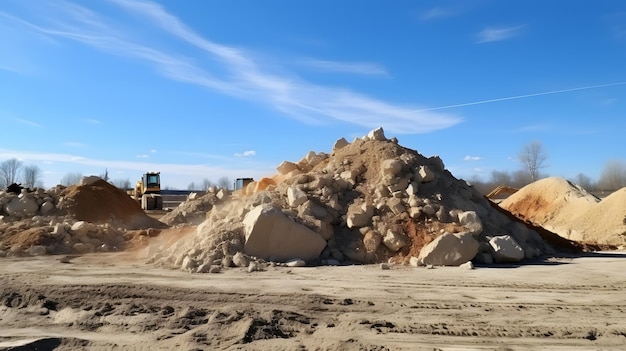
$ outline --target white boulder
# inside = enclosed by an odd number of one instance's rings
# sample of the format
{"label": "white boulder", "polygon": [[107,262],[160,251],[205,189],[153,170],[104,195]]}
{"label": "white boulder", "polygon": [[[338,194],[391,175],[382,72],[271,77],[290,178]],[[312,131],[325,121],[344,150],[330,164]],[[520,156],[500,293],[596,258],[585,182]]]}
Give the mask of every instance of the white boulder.
{"label": "white boulder", "polygon": [[424,247],[420,252],[418,259],[421,265],[445,266],[458,266],[474,258],[478,252],[479,244],[472,234],[464,232],[455,234],[445,233]]}
{"label": "white boulder", "polygon": [[308,198],[305,192],[299,188],[295,186],[292,186],[287,189],[287,197],[288,203],[290,207],[297,207],[301,205],[306,202]]}
{"label": "white boulder", "polygon": [[292,162],[287,161],[283,161],[277,168],[277,170],[280,175],[284,175],[296,170],[298,170],[298,168],[296,164]]}
{"label": "white boulder", "polygon": [[493,251],[493,255],[496,262],[517,262],[522,260],[525,256],[524,249],[509,235],[505,235],[501,236],[497,236],[492,238],[489,243]]}
{"label": "white boulder", "polygon": [[385,136],[384,131],[382,127],[380,127],[376,129],[369,132],[367,136],[370,140],[383,141],[387,140],[387,138]]}
{"label": "white boulder", "polygon": [[481,233],[483,229],[482,223],[480,219],[475,211],[466,211],[458,214],[459,224],[463,226],[466,230],[472,234],[477,235]]}
{"label": "white boulder", "polygon": [[326,246],[326,242],[321,236],[305,226],[297,223],[286,215],[279,209],[268,204],[264,204],[256,207],[246,214],[243,221],[245,237],[244,253],[267,260],[271,258],[279,261],[285,261],[296,258],[307,260],[317,258]]}
{"label": "white boulder", "polygon": [[97,181],[103,179],[97,176],[93,175],[91,176],[86,176],[82,177],[79,183],[79,185],[83,186],[84,185],[89,185]]}
{"label": "white boulder", "polygon": [[39,209],[39,207],[34,199],[30,197],[20,195],[20,196],[12,198],[5,206],[4,209],[7,214],[13,216],[17,216],[26,217],[33,216]]}
{"label": "white boulder", "polygon": [[391,251],[395,252],[406,246],[408,244],[407,239],[403,234],[395,232],[391,230],[388,230],[385,236],[382,241],[385,246]]}
{"label": "white boulder", "polygon": [[345,147],[349,145],[349,143],[345,138],[341,138],[337,140],[333,146],[333,151],[336,150],[338,150]]}

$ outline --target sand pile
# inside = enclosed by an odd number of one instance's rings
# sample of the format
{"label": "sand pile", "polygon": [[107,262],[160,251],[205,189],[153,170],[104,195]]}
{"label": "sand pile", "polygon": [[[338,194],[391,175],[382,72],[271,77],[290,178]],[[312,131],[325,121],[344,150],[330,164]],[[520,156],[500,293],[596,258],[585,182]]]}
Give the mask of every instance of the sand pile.
{"label": "sand pile", "polygon": [[506,209],[520,218],[552,231],[567,239],[582,242],[603,244],[622,245],[626,243],[626,188],[619,190],[602,200],[590,194],[579,186],[561,178],[552,177],[540,180],[523,188],[499,204]]}
{"label": "sand pile", "polygon": [[77,220],[85,221],[96,224],[102,224],[107,223],[128,229],[156,228],[164,226],[156,220],[148,216],[141,208],[138,202],[130,198],[126,193],[102,179],[99,179],[89,184],[71,186],[65,189],[60,195],[62,199],[58,206],[61,211]]}
{"label": "sand pile", "polygon": [[[199,225],[195,233],[169,247],[152,247],[148,253],[149,261],[160,265],[180,267],[193,272],[202,272],[233,265],[245,266],[252,262],[273,261],[286,262],[290,253],[271,251],[291,240],[290,233],[300,233],[303,247],[293,244],[284,250],[292,249],[300,255],[292,258],[300,264],[305,254],[307,264],[375,263],[386,262],[445,265],[473,259],[478,262],[513,261],[535,257],[552,251],[536,232],[500,213],[481,195],[464,181],[457,179],[448,172],[439,157],[424,157],[416,151],[399,145],[395,138],[387,139],[379,128],[349,144],[343,137],[336,142],[330,154],[310,152],[298,162],[284,162],[279,165],[275,176],[254,181],[242,192],[221,203],[217,203],[203,216],[207,219]],[[320,252],[306,251],[306,247],[319,247],[320,236],[324,243]],[[273,227],[289,228],[287,233],[276,233]],[[509,249],[510,256],[503,255]],[[190,208],[182,203],[181,208]]]}

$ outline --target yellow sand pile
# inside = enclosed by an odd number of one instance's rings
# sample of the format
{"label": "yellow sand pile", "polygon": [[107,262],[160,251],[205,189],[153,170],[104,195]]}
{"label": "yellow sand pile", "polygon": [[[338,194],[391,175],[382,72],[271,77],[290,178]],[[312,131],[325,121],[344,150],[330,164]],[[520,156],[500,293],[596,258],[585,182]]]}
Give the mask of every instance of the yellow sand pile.
{"label": "yellow sand pile", "polygon": [[626,243],[626,225],[624,221],[626,216],[626,188],[621,189],[603,200],[598,199],[579,186],[561,178],[551,177],[530,184],[500,203],[501,206],[517,216],[534,224],[545,228],[571,240],[594,243],[621,245]]}

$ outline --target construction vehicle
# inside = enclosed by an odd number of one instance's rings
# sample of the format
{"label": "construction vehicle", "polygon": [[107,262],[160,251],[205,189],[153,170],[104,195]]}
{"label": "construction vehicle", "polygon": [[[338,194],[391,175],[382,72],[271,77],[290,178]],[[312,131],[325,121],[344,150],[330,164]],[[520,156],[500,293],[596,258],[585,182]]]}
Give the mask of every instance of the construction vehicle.
{"label": "construction vehicle", "polygon": [[233,190],[237,191],[235,190],[245,189],[247,185],[254,181],[254,179],[252,178],[238,178],[234,181]]}
{"label": "construction vehicle", "polygon": [[487,193],[486,197],[493,201],[494,200],[498,201],[496,200],[500,199],[505,198],[517,192],[519,189],[506,186],[502,185],[500,185],[495,188],[488,194]]}
{"label": "construction vehicle", "polygon": [[136,183],[135,188],[129,191],[129,195],[134,199],[139,202],[143,210],[163,210],[163,201],[161,196],[160,179],[160,172],[148,172],[143,174],[142,178]]}

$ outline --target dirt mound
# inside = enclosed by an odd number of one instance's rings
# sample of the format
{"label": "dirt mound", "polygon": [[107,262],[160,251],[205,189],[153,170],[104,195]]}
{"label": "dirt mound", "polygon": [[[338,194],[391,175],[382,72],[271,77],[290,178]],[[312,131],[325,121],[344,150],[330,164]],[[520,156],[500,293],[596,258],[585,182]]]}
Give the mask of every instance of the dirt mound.
{"label": "dirt mound", "polygon": [[128,229],[163,228],[163,224],[147,215],[141,208],[139,204],[118,188],[103,180],[100,179],[90,184],[82,185],[75,185],[67,188],[60,194],[63,198],[63,203],[59,205],[59,208],[76,219],[96,224],[101,224],[108,223],[118,225]]}
{"label": "dirt mound", "polygon": [[601,200],[587,192],[579,186],[561,178],[553,177],[537,181],[523,188],[500,203],[501,207],[509,211],[521,219],[545,228],[567,239],[587,243],[622,245],[626,242],[626,225],[624,221],[626,214],[626,188],[618,191],[603,200]]}

